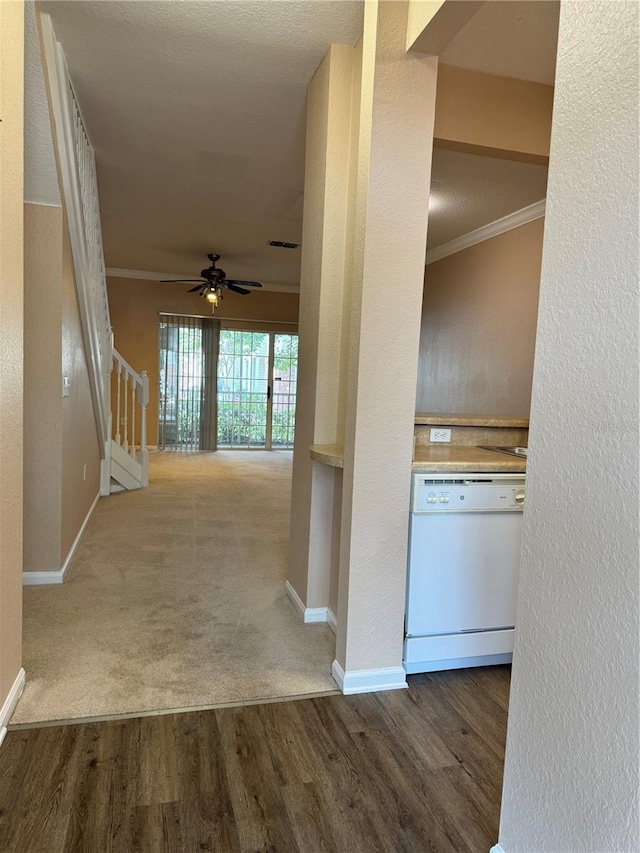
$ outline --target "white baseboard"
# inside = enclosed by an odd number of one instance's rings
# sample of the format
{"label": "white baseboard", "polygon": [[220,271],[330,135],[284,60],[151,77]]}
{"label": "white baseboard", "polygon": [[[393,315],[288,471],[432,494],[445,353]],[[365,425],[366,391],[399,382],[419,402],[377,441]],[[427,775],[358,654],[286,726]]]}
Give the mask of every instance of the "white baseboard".
{"label": "white baseboard", "polygon": [[305,608],[303,616],[303,621],[306,623],[327,623],[328,607],[322,607],[320,608]]}
{"label": "white baseboard", "polygon": [[328,625],[335,635],[337,632],[337,618],[335,614],[330,607],[327,610],[327,618],[326,620]]}
{"label": "white baseboard", "polygon": [[403,666],[345,672],[339,663],[335,659],[332,666],[332,675],[344,695],[349,695],[363,693],[407,688],[406,674]]}
{"label": "white baseboard", "polygon": [[285,590],[287,595],[294,605],[302,617],[304,617],[305,608],[304,604],[293,587],[287,579],[285,586]]}
{"label": "white baseboard", "polygon": [[75,555],[87,526],[101,496],[100,491],[96,496],[66,557],[60,570],[48,571],[28,571],[22,573],[22,586],[35,585],[60,584],[64,581],[65,575]]}
{"label": "white baseboard", "polygon": [[287,580],[285,584],[285,589],[288,596],[302,617],[304,623],[327,623],[328,619],[328,607],[310,608],[306,607],[289,581]]}
{"label": "white baseboard", "polygon": [[505,853],[504,849],[499,845],[501,844],[497,844],[491,848],[490,853]]}
{"label": "white baseboard", "polygon": [[7,697],[0,711],[0,747],[7,732],[7,726],[14,711],[17,703],[24,689],[26,677],[24,668],[21,668]]}

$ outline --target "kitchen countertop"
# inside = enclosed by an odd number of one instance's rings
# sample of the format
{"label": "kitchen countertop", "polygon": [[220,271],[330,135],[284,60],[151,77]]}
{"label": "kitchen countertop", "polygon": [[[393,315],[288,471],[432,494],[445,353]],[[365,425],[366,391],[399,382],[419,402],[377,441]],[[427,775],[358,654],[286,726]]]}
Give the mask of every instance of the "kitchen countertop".
{"label": "kitchen countertop", "polygon": [[412,471],[417,472],[440,472],[444,471],[459,472],[498,473],[522,473],[526,471],[526,458],[512,456],[498,452],[485,450],[471,445],[436,445],[416,445]]}
{"label": "kitchen countertop", "polygon": [[[415,449],[415,458],[412,465],[412,472],[457,472],[468,473],[472,472],[485,473],[524,473],[526,469],[526,459],[512,456],[467,445],[417,445]],[[310,455],[313,460],[337,468],[343,468],[343,446],[336,444],[331,445],[313,445],[310,449]]]}
{"label": "kitchen countertop", "polygon": [[312,445],[310,448],[310,455],[313,460],[332,467],[343,468],[344,458],[344,453],[343,446],[338,444],[330,445]]}
{"label": "kitchen countertop", "polygon": [[430,413],[416,413],[414,423],[416,425],[466,426],[510,428],[529,428],[529,419],[524,417],[493,416],[489,415]]}

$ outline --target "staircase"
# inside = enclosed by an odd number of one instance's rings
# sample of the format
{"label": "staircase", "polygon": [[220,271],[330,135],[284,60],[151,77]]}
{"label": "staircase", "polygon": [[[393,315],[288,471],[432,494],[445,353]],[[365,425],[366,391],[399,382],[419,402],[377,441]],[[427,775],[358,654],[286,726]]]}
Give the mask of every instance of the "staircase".
{"label": "staircase", "polygon": [[148,453],[146,445],[146,408],[149,397],[148,377],[145,372],[137,373],[114,348],[109,313],[94,150],[90,142],[69,74],[63,50],[57,39],[49,15],[39,14],[43,61],[52,121],[52,130],[62,195],[68,224],[76,288],[97,432],[101,451],[101,494],[140,488],[148,485]]}
{"label": "staircase", "polygon": [[148,485],[148,450],[142,437],[146,435],[146,409],[149,399],[149,383],[146,370],[138,374],[116,350],[112,350],[111,403],[110,425],[111,437],[108,444],[108,464],[103,464],[102,473],[101,494],[105,495],[127,490],[139,489]]}

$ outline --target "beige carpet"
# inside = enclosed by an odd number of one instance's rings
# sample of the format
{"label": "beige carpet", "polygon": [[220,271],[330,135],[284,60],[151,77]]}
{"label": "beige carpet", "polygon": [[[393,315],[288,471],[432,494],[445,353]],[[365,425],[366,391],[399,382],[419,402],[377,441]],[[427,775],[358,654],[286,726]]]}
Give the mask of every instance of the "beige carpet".
{"label": "beige carpet", "polygon": [[289,520],[291,453],[222,451],[212,454],[164,452],[151,455],[151,485],[145,490],[114,495],[100,500],[64,585],[24,588],[24,662],[28,684],[12,718],[12,724],[179,708],[335,691],[330,669],[334,654],[334,636],[325,625],[304,625],[284,592]]}

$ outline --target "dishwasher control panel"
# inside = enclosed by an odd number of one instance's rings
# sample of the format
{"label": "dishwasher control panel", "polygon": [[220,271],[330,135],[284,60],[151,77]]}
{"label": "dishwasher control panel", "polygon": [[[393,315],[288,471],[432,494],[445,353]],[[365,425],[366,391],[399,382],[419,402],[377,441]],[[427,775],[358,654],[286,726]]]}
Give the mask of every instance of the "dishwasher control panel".
{"label": "dishwasher control panel", "polygon": [[488,475],[476,474],[440,476],[425,474],[413,474],[411,511],[415,513],[450,512],[471,512],[522,511],[525,497],[525,479],[522,474]]}

